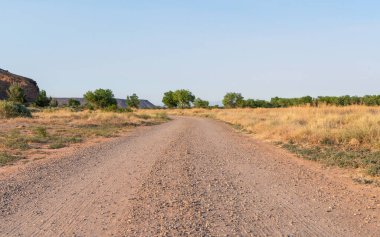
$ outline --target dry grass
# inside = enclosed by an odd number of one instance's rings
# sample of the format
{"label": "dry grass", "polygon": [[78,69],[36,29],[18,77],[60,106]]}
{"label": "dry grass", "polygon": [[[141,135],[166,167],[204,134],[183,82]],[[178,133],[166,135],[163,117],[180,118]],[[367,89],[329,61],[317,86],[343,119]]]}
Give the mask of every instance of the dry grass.
{"label": "dry grass", "polygon": [[31,149],[40,153],[45,149],[57,149],[68,146],[74,143],[79,143],[99,137],[110,137],[117,136],[122,133],[133,127],[144,125],[151,125],[163,122],[168,119],[166,115],[161,113],[152,113],[147,115],[142,112],[136,112],[122,113],[95,111],[83,111],[75,112],[68,109],[53,110],[48,110],[38,111],[33,113],[33,118],[0,119],[0,165],[22,158],[30,154]]}
{"label": "dry grass", "polygon": [[179,115],[185,115],[209,117],[223,121],[233,125],[238,128],[252,134],[257,138],[278,143],[295,153],[308,159],[321,161],[330,165],[337,165],[343,167],[364,168],[370,175],[380,176],[380,107],[352,106],[349,107],[299,107],[267,109],[263,108],[255,109],[214,109],[210,110],[204,109],[172,110],[167,110],[168,114]]}
{"label": "dry grass", "polygon": [[194,115],[210,117],[227,122],[231,124],[240,126],[249,132],[254,134],[259,138],[274,141],[290,142],[314,145],[320,144],[337,145],[352,148],[365,148],[375,150],[380,149],[380,108],[376,107],[353,106],[351,107],[323,107],[321,108],[309,107],[278,108],[274,109],[218,109],[207,110],[203,109],[181,110],[172,110],[167,112],[171,114],[184,115]]}

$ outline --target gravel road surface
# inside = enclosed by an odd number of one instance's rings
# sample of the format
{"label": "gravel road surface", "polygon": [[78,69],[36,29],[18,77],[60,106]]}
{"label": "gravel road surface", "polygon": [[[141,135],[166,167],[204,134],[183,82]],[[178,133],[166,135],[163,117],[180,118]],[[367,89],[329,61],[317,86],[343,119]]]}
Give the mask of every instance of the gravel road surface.
{"label": "gravel road surface", "polygon": [[378,188],[350,183],[347,179],[311,163],[294,157],[286,152],[238,133],[227,125],[210,119],[180,117],[161,125],[136,129],[127,136],[80,150],[73,155],[49,161],[42,165],[33,165],[0,181],[0,236],[380,236],[380,192]]}

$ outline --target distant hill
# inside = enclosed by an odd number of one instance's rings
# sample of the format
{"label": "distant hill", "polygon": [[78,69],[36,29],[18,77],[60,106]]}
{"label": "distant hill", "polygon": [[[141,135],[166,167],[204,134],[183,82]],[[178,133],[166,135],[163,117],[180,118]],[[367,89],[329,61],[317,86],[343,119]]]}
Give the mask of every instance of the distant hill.
{"label": "distant hill", "polygon": [[[78,101],[83,105],[85,104],[85,102],[84,98],[53,98],[57,100],[59,105],[64,105],[69,103],[67,102],[71,99],[74,99]],[[140,108],[145,109],[149,109],[156,108],[156,106],[147,100],[140,100]],[[125,99],[116,99],[117,101],[118,107],[122,108],[126,108],[127,107]]]}
{"label": "distant hill", "polygon": [[6,92],[11,84],[13,83],[17,83],[24,89],[26,100],[29,102],[33,102],[37,97],[39,93],[39,89],[35,80],[11,73],[10,72],[6,70],[0,69],[0,99],[7,99],[7,94]]}

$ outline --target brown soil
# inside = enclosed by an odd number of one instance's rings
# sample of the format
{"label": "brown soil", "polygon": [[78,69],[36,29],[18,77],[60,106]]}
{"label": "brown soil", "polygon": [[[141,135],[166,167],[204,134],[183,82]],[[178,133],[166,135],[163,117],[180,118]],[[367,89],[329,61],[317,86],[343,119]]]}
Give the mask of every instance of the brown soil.
{"label": "brown soil", "polygon": [[326,169],[317,164],[299,159],[279,149],[234,132],[229,126],[212,120],[199,118],[177,118],[171,122],[157,126],[137,129],[127,136],[79,150],[64,158],[51,160],[42,164],[32,164],[20,172],[16,172],[0,181],[0,236],[227,236],[378,236],[380,229],[380,188],[354,184],[344,170]]}

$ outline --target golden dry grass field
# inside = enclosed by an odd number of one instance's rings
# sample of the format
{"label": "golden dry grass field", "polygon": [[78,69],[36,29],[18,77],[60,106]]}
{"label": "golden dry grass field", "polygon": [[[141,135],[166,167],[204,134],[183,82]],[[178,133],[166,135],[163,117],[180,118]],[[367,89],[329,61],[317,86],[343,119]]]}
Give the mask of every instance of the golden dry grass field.
{"label": "golden dry grass field", "polygon": [[160,123],[167,120],[166,114],[161,112],[146,114],[142,111],[118,113],[114,112],[92,111],[73,111],[69,109],[44,109],[46,110],[35,111],[32,118],[22,118],[0,119],[0,166],[20,159],[32,157],[36,155],[40,157],[51,150],[63,148],[75,143],[82,143],[92,139],[99,138],[112,137],[127,131],[133,127],[145,125],[151,125]]}
{"label": "golden dry grass field", "polygon": [[[257,138],[273,142],[305,158],[312,160],[320,161],[328,165],[336,165],[342,167],[356,168],[364,171],[364,173],[374,176],[380,176],[380,108],[363,106],[333,107],[326,106],[324,107],[305,107],[275,108],[267,109],[263,108],[251,109],[200,109],[166,110],[167,114],[209,117],[229,123],[239,129],[251,134]],[[156,113],[156,111],[150,111],[150,113]]]}

